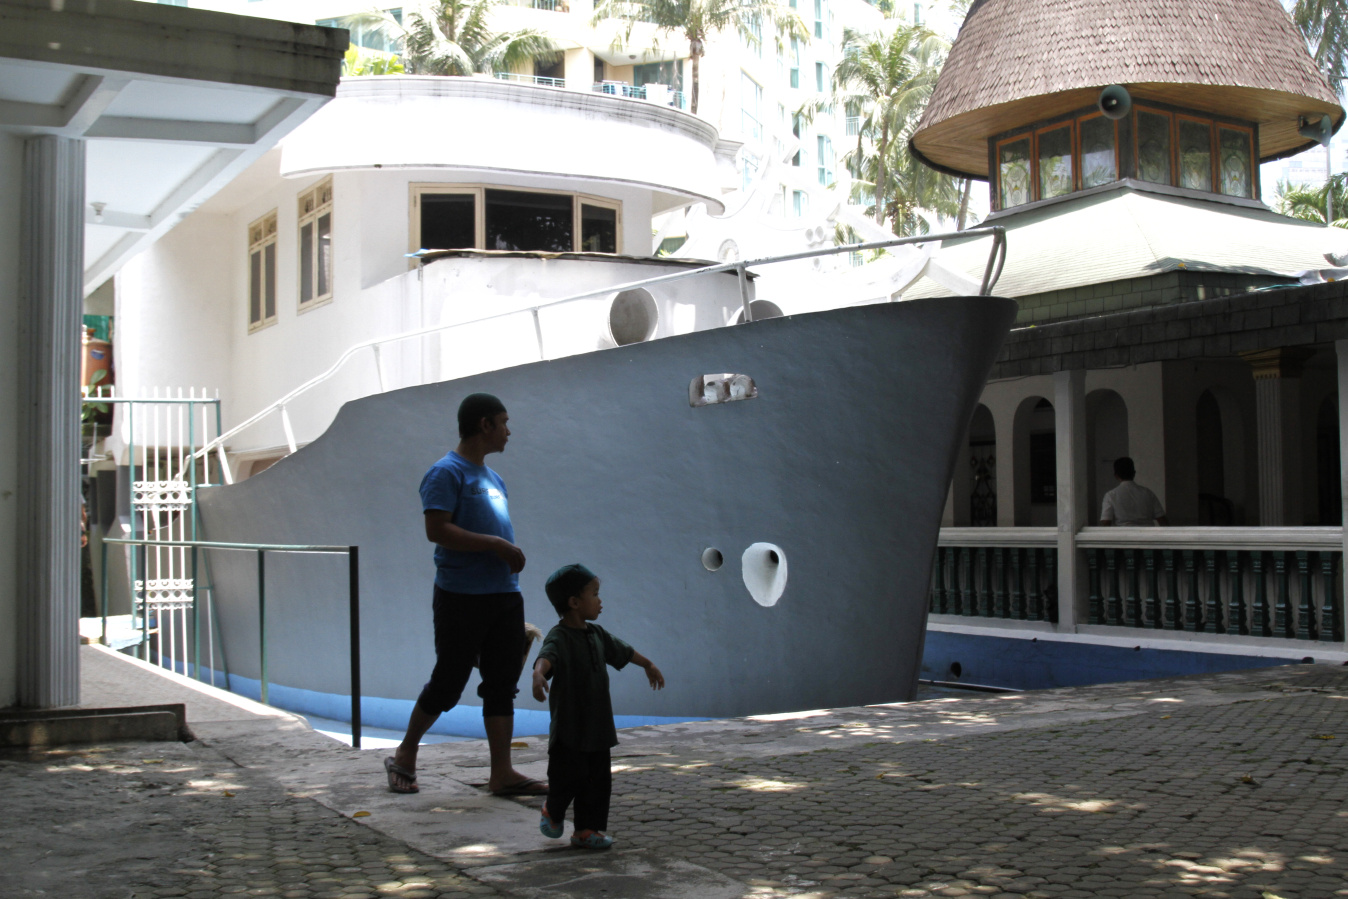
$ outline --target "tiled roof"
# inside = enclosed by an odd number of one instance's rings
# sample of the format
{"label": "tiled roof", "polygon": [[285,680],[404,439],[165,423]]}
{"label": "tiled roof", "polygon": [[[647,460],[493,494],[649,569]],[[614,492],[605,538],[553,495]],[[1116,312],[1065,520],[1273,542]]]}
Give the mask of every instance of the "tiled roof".
{"label": "tiled roof", "polygon": [[[1113,191],[1068,199],[1052,205],[1001,216],[990,222],[1007,228],[1007,259],[994,294],[1015,298],[1181,270],[1289,277],[1304,270],[1325,268],[1325,252],[1348,253],[1348,231],[1305,223],[1267,210],[1229,206],[1220,202],[1161,195],[1120,185]],[[938,256],[944,264],[981,279],[988,252],[986,239],[948,241]],[[905,299],[951,294],[925,277],[904,292]]]}
{"label": "tiled roof", "polygon": [[[953,46],[918,129],[915,144],[921,148],[923,131],[965,114],[1031,98],[1110,85],[1190,85],[1246,89],[1237,102],[1249,105],[1249,90],[1318,100],[1306,112],[1327,105],[1338,110],[1338,98],[1315,66],[1303,40],[1278,0],[983,0],[972,7]],[[1259,114],[1242,116],[1257,121]]]}

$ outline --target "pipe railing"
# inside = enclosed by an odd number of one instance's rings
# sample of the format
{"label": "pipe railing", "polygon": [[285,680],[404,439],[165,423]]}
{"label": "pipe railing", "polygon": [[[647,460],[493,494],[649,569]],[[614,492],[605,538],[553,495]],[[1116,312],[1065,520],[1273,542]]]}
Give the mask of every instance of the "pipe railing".
{"label": "pipe railing", "polygon": [[743,311],[742,325],[753,321],[747,269],[751,268],[834,255],[884,249],[905,245],[937,242],[941,240],[991,236],[993,241],[977,295],[988,296],[1000,277],[1006,256],[1006,234],[1003,226],[985,226],[960,231],[864,242],[741,261],[722,263],[578,293],[547,302],[473,319],[428,326],[354,344],[345,351],[323,372],[305,382],[197,450],[194,457],[201,457],[213,451],[217,453],[227,483],[232,483],[232,474],[227,465],[224,449],[227,440],[275,413],[281,413],[288,449],[293,453],[297,446],[286,408],[293,400],[333,377],[347,362],[362,350],[372,349],[377,357],[382,346],[458,328],[526,314],[533,316],[540,361],[547,360],[539,316],[541,310],[629,290],[732,271],[738,277]]}
{"label": "pipe railing", "polygon": [[[257,554],[258,605],[259,625],[259,666],[260,696],[263,704],[268,704],[268,662],[265,557],[270,552],[294,554],[346,554],[348,558],[349,653],[351,702],[352,748],[361,749],[361,709],[359,583],[359,546],[267,544],[201,541],[156,541],[141,539],[107,538],[104,543],[131,546],[176,546],[190,548],[193,579],[197,577],[199,550],[253,551]],[[195,601],[193,607],[194,648],[193,661],[196,678],[201,681],[200,619]],[[142,639],[148,642],[149,606],[142,610]],[[102,602],[104,643],[107,639],[107,594],[105,590]]]}

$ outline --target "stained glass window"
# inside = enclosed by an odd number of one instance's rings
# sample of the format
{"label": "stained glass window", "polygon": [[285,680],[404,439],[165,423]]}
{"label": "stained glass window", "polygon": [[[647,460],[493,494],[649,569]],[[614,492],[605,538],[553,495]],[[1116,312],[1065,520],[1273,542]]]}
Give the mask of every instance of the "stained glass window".
{"label": "stained glass window", "polygon": [[1074,188],[1073,178],[1072,135],[1071,126],[1067,125],[1050,131],[1042,132],[1038,137],[1039,152],[1038,157],[1040,198],[1045,199],[1069,194]]}
{"label": "stained glass window", "polygon": [[1087,188],[1118,180],[1115,147],[1116,123],[1102,115],[1080,121],[1082,187]]}
{"label": "stained glass window", "polygon": [[1170,128],[1170,119],[1167,115],[1141,111],[1136,113],[1137,147],[1137,177],[1141,180],[1157,183],[1171,184]]}
{"label": "stained glass window", "polygon": [[1220,190],[1225,195],[1249,198],[1253,195],[1253,185],[1251,161],[1251,135],[1247,131],[1224,128],[1219,128]]}
{"label": "stained glass window", "polygon": [[1211,128],[1209,123],[1181,118],[1179,122],[1180,186],[1197,190],[1212,191]]}
{"label": "stained glass window", "polygon": [[1006,208],[1030,202],[1031,181],[1030,174],[1030,138],[1028,137],[1001,145],[998,152],[999,164],[1000,208]]}

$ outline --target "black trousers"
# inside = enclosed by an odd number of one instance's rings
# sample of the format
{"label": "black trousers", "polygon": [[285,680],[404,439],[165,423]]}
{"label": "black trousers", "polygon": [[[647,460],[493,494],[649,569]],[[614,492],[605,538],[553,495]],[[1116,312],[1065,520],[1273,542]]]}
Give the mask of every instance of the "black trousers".
{"label": "black trousers", "polygon": [[611,762],[609,749],[589,752],[577,751],[559,744],[549,749],[548,779],[549,791],[546,802],[547,814],[554,821],[563,819],[567,809],[574,800],[574,826],[577,831],[594,830],[603,831],[607,829],[611,790]]}
{"label": "black trousers", "polygon": [[513,702],[524,660],[525,642],[522,596],[518,593],[486,594],[460,594],[447,592],[436,586],[433,594],[434,634],[437,662],[417,701],[424,713],[440,714],[456,706],[475,665],[480,669],[481,681],[477,692],[481,698],[484,717],[513,715]]}

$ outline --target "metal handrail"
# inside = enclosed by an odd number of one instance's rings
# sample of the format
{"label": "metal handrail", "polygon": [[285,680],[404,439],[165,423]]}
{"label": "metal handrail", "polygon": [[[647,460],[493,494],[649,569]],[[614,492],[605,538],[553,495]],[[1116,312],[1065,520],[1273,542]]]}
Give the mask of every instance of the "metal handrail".
{"label": "metal handrail", "polygon": [[[260,696],[263,704],[268,704],[268,683],[265,569],[265,553],[272,552],[297,554],[312,553],[331,553],[346,554],[348,558],[348,572],[352,746],[361,749],[361,708],[359,601],[359,547],[355,545],[304,545],[241,543],[206,541],[159,541],[143,539],[105,538],[104,544],[163,547],[190,547],[192,551],[192,571],[194,584],[198,574],[198,550],[203,549],[211,550],[256,551],[257,555],[260,661]],[[197,679],[201,681],[200,622],[195,599],[192,605],[194,633],[194,663]],[[102,601],[103,623],[103,642],[107,644],[107,592],[105,588]],[[142,639],[148,640],[148,606],[142,616]]]}
{"label": "metal handrail", "polygon": [[993,241],[979,291],[980,296],[988,296],[1000,276],[1006,257],[1006,232],[1004,226],[983,226],[959,231],[864,242],[742,261],[717,264],[579,293],[536,305],[474,319],[424,327],[352,345],[338,357],[328,369],[300,385],[238,425],[220,434],[193,454],[193,458],[203,457],[213,450],[217,452],[228,481],[228,468],[225,462],[223,448],[225,441],[276,411],[281,411],[290,453],[297,449],[285,408],[295,398],[331,378],[358,351],[390,344],[468,325],[474,325],[528,313],[533,316],[539,344],[540,360],[546,360],[538,315],[541,310],[636,288],[669,283],[694,277],[734,271],[739,278],[743,311],[742,325],[752,322],[747,277],[747,268],[840,254],[883,249],[897,246],[992,235]]}

